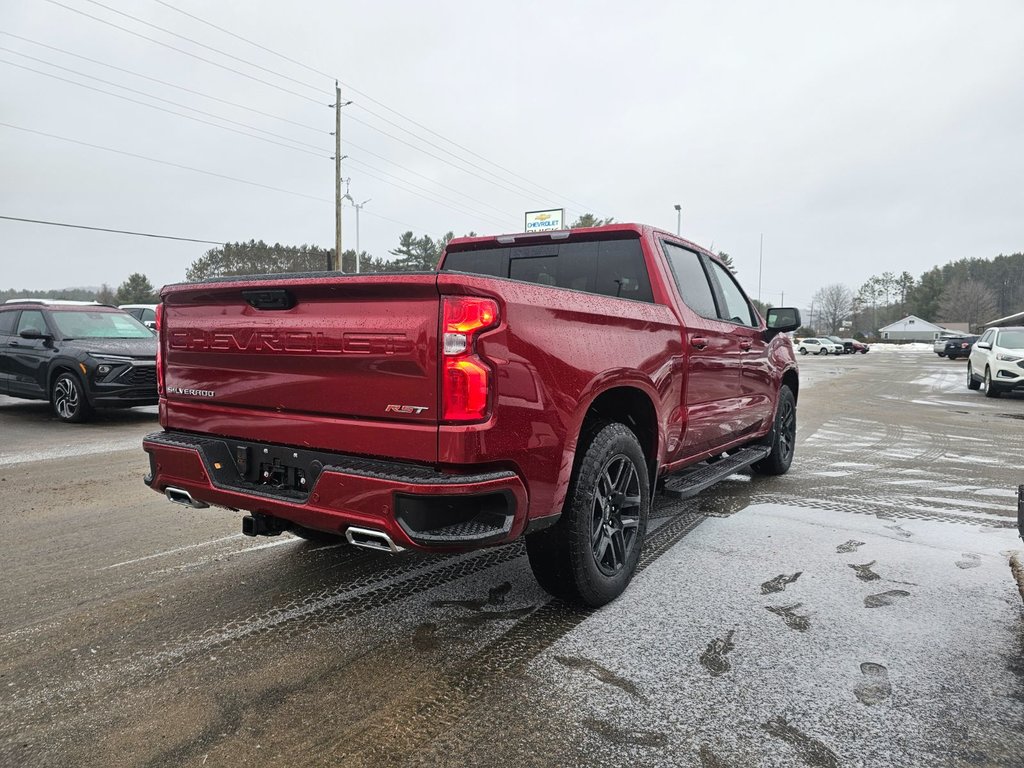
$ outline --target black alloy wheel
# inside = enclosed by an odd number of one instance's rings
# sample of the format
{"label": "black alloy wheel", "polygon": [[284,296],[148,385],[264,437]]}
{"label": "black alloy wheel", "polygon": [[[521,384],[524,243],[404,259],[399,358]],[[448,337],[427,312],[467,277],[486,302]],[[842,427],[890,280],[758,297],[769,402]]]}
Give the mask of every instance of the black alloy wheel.
{"label": "black alloy wheel", "polygon": [[641,512],[641,500],[639,478],[636,466],[628,456],[620,454],[611,458],[606,464],[599,477],[597,490],[594,495],[591,526],[591,546],[595,562],[602,573],[608,576],[615,576],[625,567],[636,544]]}
{"label": "black alloy wheel", "polygon": [[768,475],[784,475],[790,468],[795,452],[796,430],[796,401],[792,391],[788,386],[783,385],[779,391],[779,398],[773,430],[770,434],[771,451],[768,456],[752,465],[752,469],[759,474]]}
{"label": "black alloy wheel", "polygon": [[526,536],[526,548],[531,568],[542,587],[556,597],[588,607],[598,607],[611,601],[623,592],[635,572],[644,541],[652,498],[646,458],[635,433],[623,423],[601,421],[588,424],[580,438],[570,486],[560,517],[555,525]]}
{"label": "black alloy wheel", "polygon": [[51,401],[56,416],[62,421],[70,423],[76,423],[84,421],[90,412],[88,401],[78,376],[70,372],[65,372],[56,377],[51,394]]}

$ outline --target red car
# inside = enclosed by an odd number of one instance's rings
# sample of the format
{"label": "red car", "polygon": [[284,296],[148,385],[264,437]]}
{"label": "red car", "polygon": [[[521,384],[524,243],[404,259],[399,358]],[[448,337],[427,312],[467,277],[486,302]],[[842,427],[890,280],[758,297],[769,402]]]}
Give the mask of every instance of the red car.
{"label": "red car", "polygon": [[506,543],[523,536],[534,573],[549,592],[588,605],[604,604],[625,589],[636,567],[658,478],[669,493],[688,497],[747,465],[764,474],[782,474],[793,458],[799,380],[792,346],[783,334],[800,326],[798,310],[775,308],[763,321],[733,276],[712,253],[663,231],[640,225],[620,224],[592,229],[456,239],[449,243],[436,272],[369,275],[315,274],[223,279],[164,287],[159,318],[160,432],[144,439],[152,468],[145,482],[177,503],[248,511],[242,530],[249,534],[343,535],[354,545],[395,552],[405,548],[456,551]]}

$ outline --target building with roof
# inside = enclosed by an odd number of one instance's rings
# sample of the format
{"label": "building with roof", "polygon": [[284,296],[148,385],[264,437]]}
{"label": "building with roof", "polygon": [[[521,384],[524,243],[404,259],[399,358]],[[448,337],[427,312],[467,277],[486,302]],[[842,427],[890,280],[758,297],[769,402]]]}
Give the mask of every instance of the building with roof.
{"label": "building with roof", "polygon": [[880,339],[890,341],[913,341],[930,342],[949,332],[945,328],[913,315],[910,315],[902,319],[879,329]]}

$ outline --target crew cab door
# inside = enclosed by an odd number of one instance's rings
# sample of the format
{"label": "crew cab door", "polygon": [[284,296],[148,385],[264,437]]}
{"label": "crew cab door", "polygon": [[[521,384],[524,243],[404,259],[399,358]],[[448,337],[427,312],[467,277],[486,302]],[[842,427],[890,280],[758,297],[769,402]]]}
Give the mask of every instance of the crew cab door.
{"label": "crew cab door", "polygon": [[704,256],[675,243],[662,240],[662,246],[669,263],[679,295],[687,311],[684,318],[683,345],[685,360],[684,376],[686,381],[683,396],[684,427],[681,442],[668,460],[681,459],[701,453],[727,443],[738,429],[736,413],[742,402],[740,395],[740,376],[744,351],[735,324],[722,321],[719,315],[715,293],[717,286],[710,279]]}
{"label": "crew cab door", "polygon": [[738,345],[741,363],[739,373],[739,397],[738,408],[731,418],[731,424],[736,428],[734,436],[757,430],[765,420],[772,417],[774,389],[775,385],[770,365],[762,322],[731,272],[714,260],[706,259],[716,296],[720,318],[731,326],[730,337]]}

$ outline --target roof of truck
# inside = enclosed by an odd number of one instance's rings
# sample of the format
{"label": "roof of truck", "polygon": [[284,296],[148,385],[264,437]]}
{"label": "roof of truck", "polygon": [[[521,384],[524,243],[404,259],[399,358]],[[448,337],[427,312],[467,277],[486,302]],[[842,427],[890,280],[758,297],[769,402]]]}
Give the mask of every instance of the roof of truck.
{"label": "roof of truck", "polygon": [[551,240],[559,241],[569,239],[590,239],[611,234],[629,235],[634,234],[640,238],[651,233],[679,243],[689,248],[713,255],[708,249],[665,230],[653,226],[636,223],[622,222],[596,227],[588,227],[529,233],[524,232],[492,235],[453,238],[447,245],[448,250],[470,249],[476,245],[495,243],[503,244],[524,243],[539,243]]}

